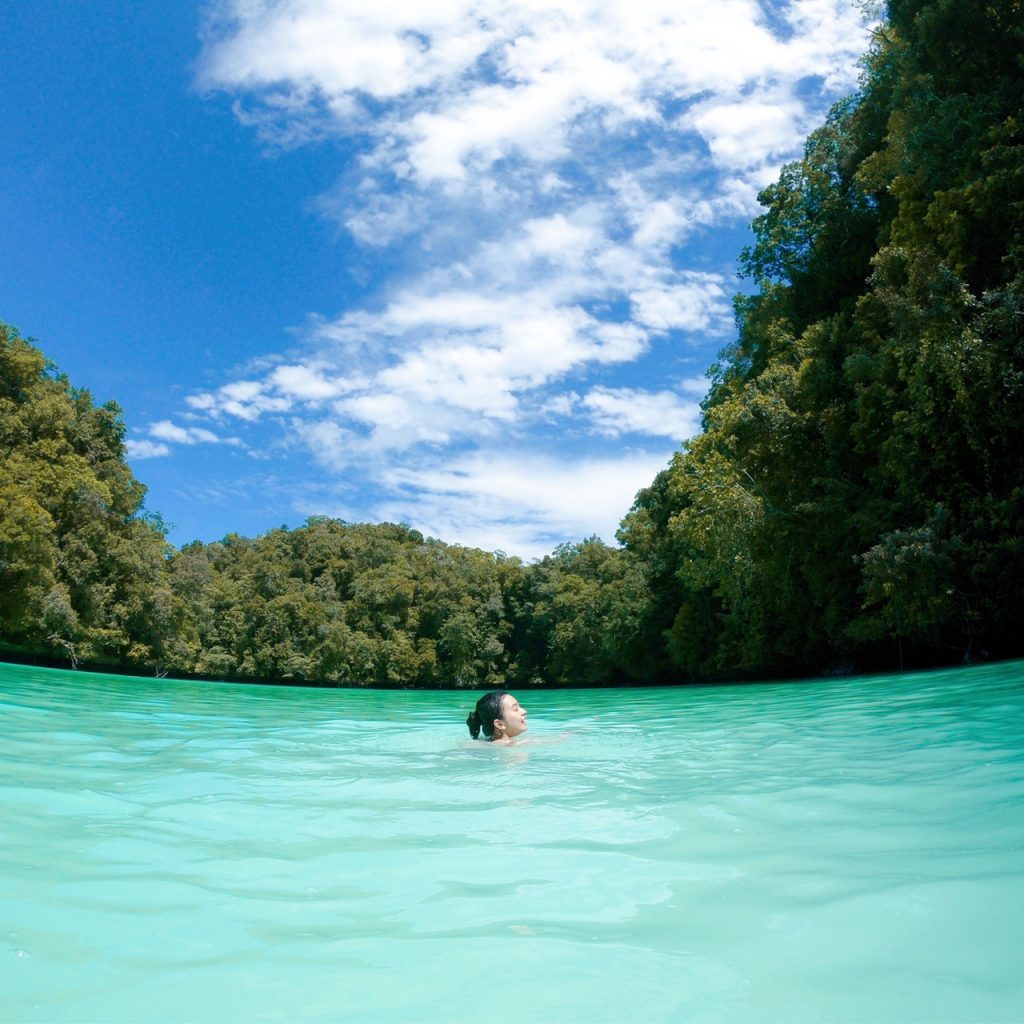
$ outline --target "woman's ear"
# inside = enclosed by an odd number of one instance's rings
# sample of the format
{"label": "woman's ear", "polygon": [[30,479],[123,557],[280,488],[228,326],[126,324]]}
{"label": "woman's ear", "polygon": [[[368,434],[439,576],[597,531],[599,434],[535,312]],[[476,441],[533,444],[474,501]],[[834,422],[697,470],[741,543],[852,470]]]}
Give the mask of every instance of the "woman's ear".
{"label": "woman's ear", "polygon": [[503,735],[506,729],[506,723],[500,718],[495,718],[493,724],[494,733]]}

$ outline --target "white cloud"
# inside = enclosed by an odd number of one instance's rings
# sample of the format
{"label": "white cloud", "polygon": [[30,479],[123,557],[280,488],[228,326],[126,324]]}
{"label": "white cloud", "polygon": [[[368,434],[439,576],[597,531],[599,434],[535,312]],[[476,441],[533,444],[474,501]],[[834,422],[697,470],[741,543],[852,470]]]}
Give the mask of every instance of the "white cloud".
{"label": "white cloud", "polygon": [[194,427],[185,428],[175,425],[169,419],[151,424],[149,430],[150,435],[162,440],[185,444],[194,444],[200,442],[215,442],[219,439],[214,433],[204,428]]}
{"label": "white cloud", "polygon": [[801,104],[794,99],[781,98],[773,102],[765,101],[736,100],[724,102],[716,100],[699,105],[688,118],[707,142],[713,159],[717,165],[735,171],[743,171],[758,167],[791,151],[794,137],[799,136],[803,110]]}
{"label": "white cloud", "polygon": [[204,392],[186,397],[186,402],[192,410],[205,413],[215,418],[220,418],[227,415],[249,422],[257,420],[266,412],[279,413],[289,411],[294,402],[289,396],[274,396],[268,383],[246,380],[230,383],[213,392]]}
{"label": "white cloud", "polygon": [[168,420],[151,423],[148,431],[149,435],[162,441],[188,445],[203,443],[241,445],[241,440],[236,437],[224,438],[205,428],[199,427],[181,427]]}
{"label": "white cloud", "polygon": [[419,443],[446,443],[450,438],[449,432],[444,429],[446,417],[443,410],[434,409],[424,410],[420,403],[398,395],[384,392],[363,395],[349,400],[340,407],[340,411],[371,430],[369,448],[403,450]]}
{"label": "white cloud", "polygon": [[[211,23],[200,79],[204,86],[254,94],[288,132],[297,121],[333,119],[338,133],[360,133],[371,140],[367,163],[425,184],[436,181],[460,183],[516,153],[536,163],[552,163],[565,155],[586,123],[597,125],[605,134],[640,124],[660,124],[663,98],[713,95],[737,105],[744,97],[766,114],[763,92],[785,105],[798,103],[794,87],[809,75],[822,76],[831,91],[849,90],[855,83],[855,61],[867,43],[865,28],[854,5],[837,0],[795,0],[774,7],[788,34],[775,34],[755,0],[646,0],[510,3],[506,0],[458,0],[368,5],[359,0],[282,0],[274,4],[237,0],[219,5],[220,17]],[[381,107],[371,121],[362,98],[370,97]],[[720,138],[721,118],[709,126],[712,138]]]}
{"label": "white cloud", "polygon": [[557,416],[564,417],[571,414],[580,401],[580,396],[575,392],[571,391],[553,396],[540,404],[538,412],[545,416]]}
{"label": "white cloud", "polygon": [[493,550],[502,550],[530,558],[543,556],[564,539],[576,539],[595,534],[612,543],[619,522],[640,488],[645,487],[667,460],[669,452],[630,452],[608,457],[556,457],[527,450],[486,449],[427,467],[401,467],[390,470],[387,478],[396,496],[374,507],[380,520],[405,520],[427,534]]}
{"label": "white cloud", "polygon": [[306,447],[320,464],[332,470],[339,470],[348,466],[359,456],[363,447],[359,438],[350,431],[343,428],[336,422],[331,420],[322,420],[310,422],[300,419],[293,419],[290,424],[291,436]]}
{"label": "white cloud", "polygon": [[617,437],[626,433],[639,433],[670,438],[678,443],[699,433],[700,417],[699,403],[692,400],[682,400],[678,394],[668,391],[650,392],[640,389],[618,388],[596,388],[584,397],[582,404],[589,413],[592,422],[599,433],[608,437]]}
{"label": "white cloud", "polygon": [[728,311],[727,296],[723,280],[720,275],[698,274],[690,272],[677,282],[663,282],[660,287],[641,288],[631,293],[637,321],[654,329],[667,330],[675,328],[693,331],[705,330],[724,319]]}
{"label": "white cloud", "polygon": [[[383,253],[396,269],[386,284],[333,316],[311,316],[306,350],[186,400],[193,415],[250,425],[273,419],[324,468],[395,490],[394,506],[378,504],[379,515],[407,507],[427,518],[426,528],[456,539],[489,536],[512,518],[529,546],[546,534],[576,537],[584,519],[576,505],[607,500],[611,523],[661,464],[651,455],[595,453],[567,464],[551,424],[567,425],[577,444],[588,428],[608,440],[634,432],[678,440],[696,431],[705,380],[663,389],[689,358],[705,359],[731,330],[735,250],[715,255],[718,235],[742,228],[757,211],[756,195],[802,147],[804,137],[835,99],[852,89],[869,30],[849,0],[782,0],[766,8],[757,0],[438,0],[367,5],[363,0],[220,0],[211,17],[199,81],[237,96],[239,117],[272,146],[298,145],[333,136],[347,146],[336,186],[317,203],[375,262]],[[549,454],[511,462],[503,453],[511,449]]]}
{"label": "white cloud", "polygon": [[268,382],[280,395],[306,402],[317,402],[336,397],[349,391],[359,383],[343,377],[331,377],[325,374],[321,367],[298,364],[277,366],[269,376]]}
{"label": "white cloud", "polygon": [[128,459],[140,460],[144,459],[167,456],[171,454],[171,449],[168,445],[147,440],[128,439],[125,443],[126,453]]}
{"label": "white cloud", "polygon": [[710,383],[707,376],[703,376],[684,379],[678,382],[679,389],[688,394],[696,396],[698,400],[702,401],[708,392]]}

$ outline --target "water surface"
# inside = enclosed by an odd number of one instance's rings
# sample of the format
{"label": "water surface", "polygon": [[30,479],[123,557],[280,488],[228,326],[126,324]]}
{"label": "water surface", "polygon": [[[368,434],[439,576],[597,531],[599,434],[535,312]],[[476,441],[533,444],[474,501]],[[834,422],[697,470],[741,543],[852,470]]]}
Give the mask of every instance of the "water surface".
{"label": "water surface", "polygon": [[934,673],[769,685],[523,693],[535,744],[501,748],[467,739],[471,694],[300,689],[159,681],[0,666],[0,1019],[7,1021],[477,1021],[499,1014],[512,1021],[1024,1021],[1024,729],[1024,663]]}

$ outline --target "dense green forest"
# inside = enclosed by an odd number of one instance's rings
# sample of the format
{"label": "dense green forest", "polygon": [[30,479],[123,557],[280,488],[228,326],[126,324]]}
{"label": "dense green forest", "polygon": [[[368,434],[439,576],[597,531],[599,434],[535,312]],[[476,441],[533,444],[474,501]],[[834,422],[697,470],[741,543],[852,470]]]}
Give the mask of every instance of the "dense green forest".
{"label": "dense green forest", "polygon": [[1021,654],[1024,623],[1024,14],[1020,0],[891,0],[864,65],[861,91],[841,103],[761,198],[765,211],[753,224],[754,242],[739,259],[752,291],[736,299],[738,336],[714,368],[700,436],[685,444],[625,515],[615,549],[596,539],[565,545],[535,564],[429,539],[401,524],[359,525],[314,518],[298,529],[170,549],[158,517],[143,512],[144,489],[125,464],[123,419],[115,403],[97,406],[10,327],[0,331],[0,654],[60,654],[75,663],[224,678],[431,686],[629,683],[825,672]]}
{"label": "dense green forest", "polygon": [[812,671],[831,664],[859,666],[1020,651],[1024,571],[1024,345],[1021,338],[1024,289],[1024,19],[1020,2],[893,0],[864,65],[862,92],[839,104],[807,143],[803,161],[789,165],[760,198],[767,211],[754,221],[755,242],[740,259],[757,292],[737,299],[738,341],[722,354],[704,410],[704,433],[683,448],[627,515],[619,538],[651,570],[651,632],[666,635],[665,662],[686,675]]}
{"label": "dense green forest", "polygon": [[88,395],[54,372],[38,350],[9,327],[0,329],[0,652],[12,656],[58,654],[75,664],[217,678],[312,681],[357,685],[463,686],[624,680],[647,591],[643,572],[626,554],[594,540],[563,548],[537,564],[431,540],[402,524],[355,525],[317,517],[298,530],[276,529],[253,541],[233,534],[211,544],[193,543],[176,552],[165,543],[161,520],[142,512],[145,490],[125,465],[121,413],[113,402],[97,408]]}

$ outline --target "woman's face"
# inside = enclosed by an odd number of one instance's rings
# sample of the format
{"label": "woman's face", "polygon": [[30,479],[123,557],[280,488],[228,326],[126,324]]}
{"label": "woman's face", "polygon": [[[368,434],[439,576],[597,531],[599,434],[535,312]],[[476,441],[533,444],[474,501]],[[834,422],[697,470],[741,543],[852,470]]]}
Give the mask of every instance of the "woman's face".
{"label": "woman's face", "polygon": [[[512,695],[506,693],[501,702],[501,717],[498,721],[504,724],[503,736],[510,738],[519,735],[527,730],[527,712]],[[496,733],[500,730],[496,724]]]}

